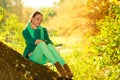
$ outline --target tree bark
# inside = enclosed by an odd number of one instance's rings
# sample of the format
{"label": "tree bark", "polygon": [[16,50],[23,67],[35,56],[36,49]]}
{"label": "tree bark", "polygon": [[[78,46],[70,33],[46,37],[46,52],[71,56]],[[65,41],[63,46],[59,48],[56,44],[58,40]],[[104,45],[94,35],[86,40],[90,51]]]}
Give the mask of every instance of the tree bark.
{"label": "tree bark", "polygon": [[57,80],[56,76],[58,75],[58,74],[47,67],[39,64],[37,64],[25,58],[16,51],[6,45],[1,42],[0,43],[0,80]]}

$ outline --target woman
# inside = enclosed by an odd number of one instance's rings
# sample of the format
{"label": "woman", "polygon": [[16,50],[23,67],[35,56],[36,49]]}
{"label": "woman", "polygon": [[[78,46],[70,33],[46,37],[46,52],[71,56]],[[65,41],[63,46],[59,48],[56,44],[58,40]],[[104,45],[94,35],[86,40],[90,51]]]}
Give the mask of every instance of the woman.
{"label": "woman", "polygon": [[23,56],[31,60],[36,63],[41,64],[45,64],[49,61],[53,64],[54,64],[56,68],[60,74],[61,77],[66,77],[66,76],[70,78],[74,75],[72,73],[68,66],[64,60],[54,47],[52,41],[51,41],[47,32],[47,29],[41,26],[40,25],[42,21],[43,17],[43,15],[38,11],[36,11],[36,13],[35,11],[31,17],[30,22],[29,21],[26,27],[22,32],[24,38],[26,43],[26,47],[24,51]]}

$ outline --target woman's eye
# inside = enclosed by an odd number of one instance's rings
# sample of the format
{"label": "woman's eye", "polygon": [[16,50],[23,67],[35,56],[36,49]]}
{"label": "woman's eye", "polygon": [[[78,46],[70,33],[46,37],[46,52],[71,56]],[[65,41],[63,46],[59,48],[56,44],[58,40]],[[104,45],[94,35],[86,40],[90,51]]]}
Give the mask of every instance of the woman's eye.
{"label": "woman's eye", "polygon": [[39,18],[35,20],[40,21],[42,20]]}

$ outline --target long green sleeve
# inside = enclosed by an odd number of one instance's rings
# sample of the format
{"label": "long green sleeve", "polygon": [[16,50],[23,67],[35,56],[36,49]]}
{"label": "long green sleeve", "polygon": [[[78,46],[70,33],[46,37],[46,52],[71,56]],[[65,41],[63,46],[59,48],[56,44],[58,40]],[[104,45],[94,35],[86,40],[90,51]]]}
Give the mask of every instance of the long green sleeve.
{"label": "long green sleeve", "polygon": [[29,44],[36,45],[34,44],[36,40],[37,39],[32,38],[32,37],[28,31],[27,32],[27,28],[25,31],[24,29],[22,33],[25,40],[27,44]]}

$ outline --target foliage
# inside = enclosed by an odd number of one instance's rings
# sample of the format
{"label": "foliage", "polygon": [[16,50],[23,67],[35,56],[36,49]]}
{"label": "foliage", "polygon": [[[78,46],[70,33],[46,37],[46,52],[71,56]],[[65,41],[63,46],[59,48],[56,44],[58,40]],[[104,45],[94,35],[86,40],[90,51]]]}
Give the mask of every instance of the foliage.
{"label": "foliage", "polygon": [[42,12],[42,13],[44,17],[43,19],[43,23],[47,21],[49,18],[50,17],[52,17],[56,15],[55,11],[50,7],[44,7],[39,10]]}
{"label": "foliage", "polygon": [[[120,47],[119,46],[120,40],[119,41],[120,35],[120,9],[119,5],[113,4],[112,3],[109,5],[110,7],[107,14],[105,14],[109,16],[105,16],[105,20],[104,18],[97,23],[97,27],[99,31],[100,32],[96,35],[98,36],[89,36],[90,38],[90,40],[87,40],[91,42],[90,47],[86,48],[84,52],[82,50],[82,46],[80,50],[77,50],[76,47],[75,47],[72,46],[72,49],[76,50],[72,53],[68,55],[69,54],[64,55],[66,60],[70,66],[72,70],[74,73],[74,80],[119,80],[120,78],[120,54]],[[77,43],[79,44],[74,44],[78,47],[84,43]]]}
{"label": "foliage", "polygon": [[[48,26],[50,26],[50,30],[51,29],[55,31],[58,31],[57,34],[64,35],[69,35],[74,32],[76,32],[76,33],[83,30],[80,29],[86,28],[84,26],[87,22],[88,18],[87,17],[83,17],[81,16],[86,16],[87,14],[86,10],[85,12],[86,8],[87,7],[83,4],[84,2],[85,1],[75,0],[63,0],[63,1],[61,0],[60,5],[55,8],[54,8],[56,12],[56,16],[53,17],[55,18],[50,19],[49,22]],[[85,6],[85,7],[81,7],[84,6]]]}
{"label": "foliage", "polygon": [[74,74],[73,80],[98,80],[99,78],[100,77],[96,75],[97,73],[95,69],[95,67],[92,63],[92,62],[89,61],[93,61],[88,57],[86,57],[88,56],[83,53],[76,51],[72,52],[74,53],[64,55],[65,57],[65,59],[68,64],[68,66],[69,64],[72,71]]}
{"label": "foliage", "polygon": [[[2,7],[7,10],[7,12],[13,13],[17,15],[18,16],[22,16],[22,10],[23,6],[21,0],[0,0],[0,7]],[[22,17],[19,17],[20,20]],[[19,9],[19,10],[18,11],[18,9]]]}
{"label": "foliage", "polygon": [[24,26],[23,25],[23,24],[19,22],[18,17],[14,14],[10,14],[9,12],[9,16],[8,14],[5,22],[5,23],[1,25],[0,30],[0,35],[1,33],[0,40],[8,44],[9,46],[18,51],[19,51],[21,54],[24,46],[24,41],[23,40],[21,31],[22,31]]}
{"label": "foliage", "polygon": [[0,22],[1,24],[0,25],[4,24],[5,18],[5,9],[2,7],[0,7]]}
{"label": "foliage", "polygon": [[0,22],[3,18],[3,9],[4,8],[0,7]]}
{"label": "foliage", "polygon": [[94,23],[99,20],[104,18],[108,13],[108,10],[110,6],[110,4],[109,0],[88,0],[87,5],[88,5],[89,13],[88,15],[89,17]]}
{"label": "foliage", "polygon": [[[56,33],[63,36],[64,35],[71,35],[75,36],[73,35],[79,36],[84,35],[89,32],[89,33],[93,34],[97,32],[96,25],[95,26],[96,21],[97,21],[105,17],[105,15],[107,15],[110,4],[109,0],[61,0],[60,5],[59,5],[55,8],[56,14],[56,16],[48,21],[48,26],[50,26],[50,30],[51,29],[55,31],[59,31]],[[53,24],[54,22],[54,26]],[[78,34],[79,33],[81,34]]]}
{"label": "foliage", "polygon": [[23,18],[21,20],[21,22],[25,23],[26,24],[27,24],[30,18],[31,14],[35,11],[34,8],[28,7],[24,7],[22,10],[23,14],[22,12],[22,17],[21,16],[17,16]]}
{"label": "foliage", "polygon": [[99,72],[103,72],[103,74],[102,75],[106,77],[110,80],[116,80],[120,79],[120,54],[119,56],[120,52],[120,44],[119,46],[120,40],[120,6],[115,4],[112,4],[110,9],[109,11],[109,15],[104,18],[106,19],[100,20],[97,24],[98,28],[100,31],[98,35],[93,37],[91,40],[92,40],[92,44],[93,46],[94,47],[90,48],[92,53],[94,53],[94,65],[96,65],[96,67]]}
{"label": "foliage", "polygon": [[70,66],[70,67],[74,73],[74,77],[73,80],[119,80],[120,78],[120,54],[120,44],[119,46],[120,40],[120,9],[119,5],[113,4],[111,2],[108,14],[108,16],[106,16],[101,20],[97,22],[97,27],[99,31],[99,33],[95,36],[89,36],[89,40],[88,41],[92,42],[91,43],[88,48],[85,49],[85,51],[82,51],[82,46],[79,51],[78,49],[77,51],[77,47],[80,47],[80,45],[84,44],[82,43],[75,44],[75,47],[71,46],[73,50],[75,51],[69,54],[64,54],[64,56],[67,62]]}

